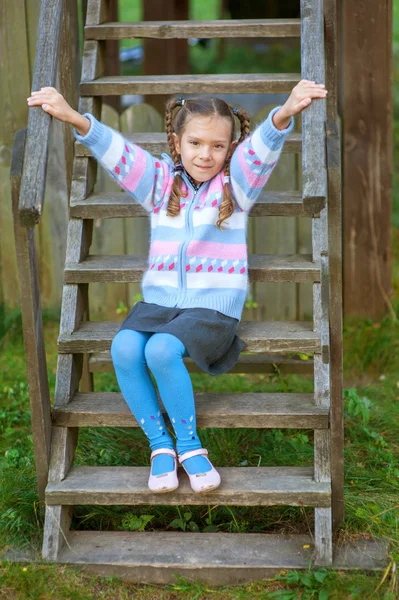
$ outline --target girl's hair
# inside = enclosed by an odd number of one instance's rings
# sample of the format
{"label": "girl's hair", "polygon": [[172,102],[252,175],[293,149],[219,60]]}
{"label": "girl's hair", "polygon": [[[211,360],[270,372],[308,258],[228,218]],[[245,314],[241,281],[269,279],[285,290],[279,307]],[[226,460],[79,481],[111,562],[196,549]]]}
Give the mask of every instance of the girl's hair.
{"label": "girl's hair", "polygon": [[[165,120],[167,137],[171,155],[176,168],[181,163],[174,143],[173,132],[180,140],[188,118],[196,115],[205,116],[211,116],[216,115],[230,120],[232,129],[231,142],[235,140],[236,135],[234,115],[238,116],[241,126],[239,144],[250,134],[250,117],[244,109],[233,109],[222,99],[215,97],[197,97],[185,100],[182,107],[180,99],[172,99],[166,104]],[[234,213],[234,207],[229,184],[231,152],[229,149],[224,168],[224,175],[227,179],[224,184],[222,202],[219,208],[219,218],[216,225],[222,230],[221,224]],[[174,217],[180,214],[180,198],[186,197],[182,190],[182,178],[176,170],[172,189],[167,208],[167,215]],[[180,109],[174,117],[173,112],[179,105]]]}

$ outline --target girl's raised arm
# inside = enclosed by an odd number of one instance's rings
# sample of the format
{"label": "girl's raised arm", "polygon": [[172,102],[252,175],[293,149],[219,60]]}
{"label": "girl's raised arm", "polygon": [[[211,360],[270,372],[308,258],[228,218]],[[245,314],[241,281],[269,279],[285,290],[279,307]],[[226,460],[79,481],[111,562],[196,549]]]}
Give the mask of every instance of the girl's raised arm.
{"label": "girl's raised arm", "polygon": [[260,192],[267,182],[277,162],[287,136],[292,131],[294,124],[293,117],[297,115],[311,103],[314,98],[322,99],[326,97],[325,85],[302,79],[294,88],[285,104],[277,107],[270,112],[267,118],[254,132],[237,147],[231,159],[230,174],[233,197],[242,210],[249,211],[255,202]]}
{"label": "girl's raised arm", "polygon": [[127,140],[118,132],[100,122],[91,114],[82,115],[70,107],[61,94],[54,88],[43,88],[38,92],[33,92],[28,101],[29,106],[40,106],[52,116],[73,126],[76,139],[89,148],[96,159],[116,182],[139,202],[147,212],[151,212],[152,208],[161,200],[170,178],[168,165],[165,161],[159,160],[143,149]]}
{"label": "girl's raised arm", "polygon": [[245,211],[250,211],[262,189],[266,184],[279,158],[286,136],[293,129],[293,119],[290,120],[287,128],[281,131],[273,124],[273,117],[281,107],[276,107],[269,114],[266,120],[246,139],[236,148],[231,159],[230,170],[230,175],[232,194],[239,207]]}

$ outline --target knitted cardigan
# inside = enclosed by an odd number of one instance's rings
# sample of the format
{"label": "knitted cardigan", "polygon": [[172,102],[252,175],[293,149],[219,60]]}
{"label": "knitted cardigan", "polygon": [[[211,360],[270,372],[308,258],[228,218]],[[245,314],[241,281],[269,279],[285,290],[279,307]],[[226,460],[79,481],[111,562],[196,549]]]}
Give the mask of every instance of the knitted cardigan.
{"label": "knitted cardigan", "polygon": [[253,133],[237,147],[231,159],[230,182],[235,211],[222,225],[223,231],[216,226],[223,194],[224,176],[223,170],[196,190],[185,172],[181,173],[183,190],[188,196],[180,200],[180,214],[176,217],[167,216],[166,211],[174,177],[173,160],[165,153],[160,160],[124,138],[121,134],[97,121],[91,114],[84,114],[91,122],[90,131],[82,137],[74,130],[75,138],[89,148],[98,161],[123,189],[149,213],[151,222],[151,236],[147,269],[142,280],[143,301],[169,307],[189,308],[198,307],[210,309],[240,320],[248,289],[248,269],[246,235],[248,214],[276,164],[288,133],[292,130],[294,123],[292,118],[288,128],[280,131],[273,125],[272,116],[281,107],[276,107]]}

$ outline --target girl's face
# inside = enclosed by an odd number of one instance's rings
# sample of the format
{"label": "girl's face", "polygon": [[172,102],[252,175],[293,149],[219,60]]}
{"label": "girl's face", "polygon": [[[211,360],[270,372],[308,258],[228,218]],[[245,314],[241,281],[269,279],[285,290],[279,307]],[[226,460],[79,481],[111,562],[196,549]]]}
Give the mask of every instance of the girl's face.
{"label": "girl's face", "polygon": [[221,117],[217,115],[207,116],[203,116],[197,115],[187,121],[180,139],[175,133],[173,134],[177,151],[181,156],[181,160],[184,167],[194,180],[196,184],[207,181],[214,177],[223,167],[227,156],[230,150],[236,144],[231,142],[232,132],[231,122],[226,118]]}

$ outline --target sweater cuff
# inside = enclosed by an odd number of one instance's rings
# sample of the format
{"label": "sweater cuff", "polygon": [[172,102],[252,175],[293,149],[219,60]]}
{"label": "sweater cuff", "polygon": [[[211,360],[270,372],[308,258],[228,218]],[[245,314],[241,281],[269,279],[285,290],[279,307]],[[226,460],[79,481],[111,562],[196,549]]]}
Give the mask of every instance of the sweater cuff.
{"label": "sweater cuff", "polygon": [[89,130],[87,134],[82,136],[77,132],[75,128],[73,130],[74,135],[77,140],[83,144],[88,147],[95,145],[103,136],[104,125],[97,120],[94,116],[89,113],[85,113],[83,116],[88,118],[91,124]]}
{"label": "sweater cuff", "polygon": [[271,110],[267,118],[261,127],[263,134],[272,142],[277,142],[284,139],[287,134],[291,132],[294,126],[294,119],[292,116],[289,125],[287,128],[280,130],[276,128],[273,122],[273,117],[276,112],[282,107],[278,106]]}

